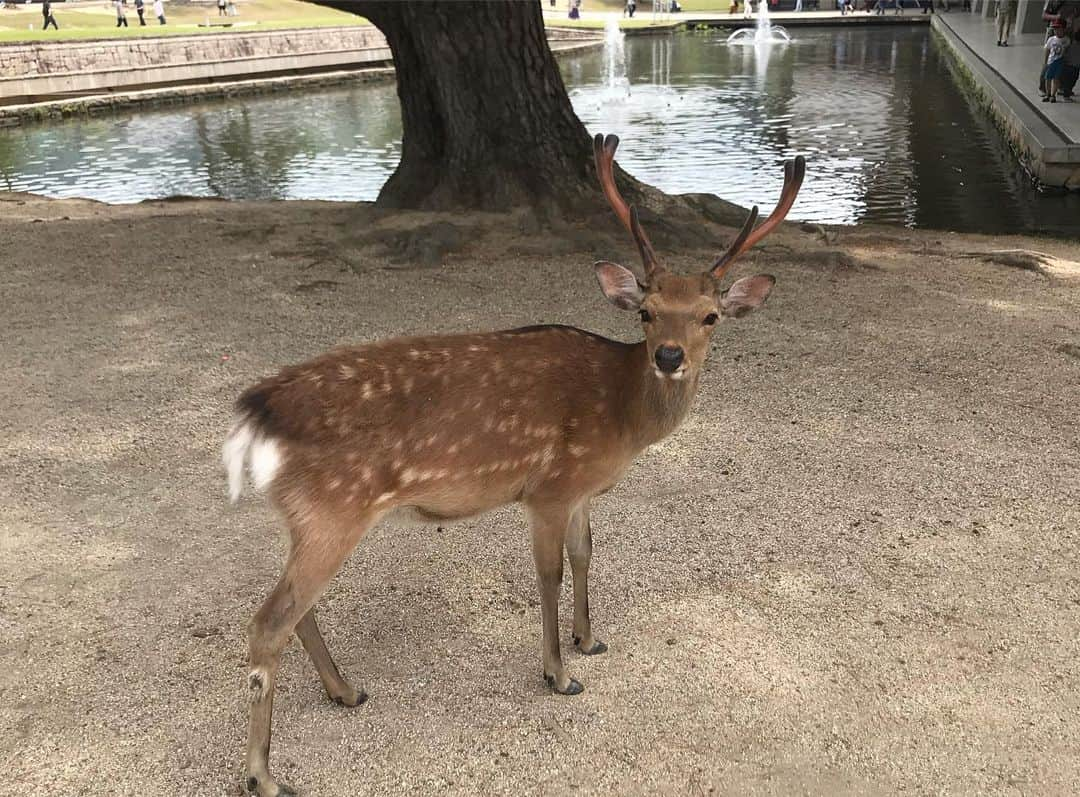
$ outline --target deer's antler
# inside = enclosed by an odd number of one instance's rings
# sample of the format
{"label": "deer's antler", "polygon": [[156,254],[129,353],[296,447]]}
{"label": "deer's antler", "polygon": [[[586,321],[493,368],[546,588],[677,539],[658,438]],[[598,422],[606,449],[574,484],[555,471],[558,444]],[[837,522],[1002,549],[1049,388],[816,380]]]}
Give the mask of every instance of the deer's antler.
{"label": "deer's antler", "polygon": [[798,155],[794,160],[785,161],[785,174],[784,185],[779,202],[771,214],[757,229],[753,229],[758,213],[756,205],[751,211],[739,234],[730,245],[727,251],[717,259],[710,270],[710,274],[717,280],[721,279],[736,259],[755,245],[783,221],[793,204],[799,191],[805,175],[805,159]]}
{"label": "deer's antler", "polygon": [[614,179],[614,155],[619,143],[618,136],[597,134],[594,138],[593,146],[597,174],[603,191],[610,204],[626,230],[632,235],[638,247],[645,271],[646,282],[651,281],[660,268],[654,249],[638,220],[636,209],[628,206],[619,192]]}

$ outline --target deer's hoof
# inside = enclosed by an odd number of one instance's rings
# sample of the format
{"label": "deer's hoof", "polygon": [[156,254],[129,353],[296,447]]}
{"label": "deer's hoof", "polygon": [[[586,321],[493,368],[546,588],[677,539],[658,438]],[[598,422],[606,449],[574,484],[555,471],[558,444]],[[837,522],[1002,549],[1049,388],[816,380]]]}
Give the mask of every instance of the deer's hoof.
{"label": "deer's hoof", "polygon": [[545,679],[552,688],[555,693],[565,695],[576,695],[582,693],[584,689],[583,685],[571,677],[565,687],[560,687],[553,676],[544,674]]}
{"label": "deer's hoof", "polygon": [[581,644],[581,640],[575,637],[574,641],[581,653],[589,656],[602,654],[608,651],[608,646],[604,643],[595,639],[591,646],[587,648]]}
{"label": "deer's hoof", "polygon": [[262,782],[257,778],[252,776],[247,779],[247,787],[248,791],[261,797],[298,797],[298,792],[287,785],[283,784],[276,784],[272,782]]}
{"label": "deer's hoof", "polygon": [[333,696],[330,698],[332,702],[340,706],[351,708],[358,707],[367,701],[368,696],[364,690],[354,690],[352,695]]}
{"label": "deer's hoof", "polygon": [[576,680],[571,678],[566,688],[564,689],[555,688],[555,691],[560,694],[567,695],[574,695],[582,693],[584,689],[583,685]]}

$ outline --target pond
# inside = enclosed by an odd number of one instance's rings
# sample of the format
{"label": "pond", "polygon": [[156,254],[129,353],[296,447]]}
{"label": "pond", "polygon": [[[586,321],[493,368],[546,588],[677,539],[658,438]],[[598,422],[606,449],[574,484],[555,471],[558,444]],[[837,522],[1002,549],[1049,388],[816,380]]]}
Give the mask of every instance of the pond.
{"label": "pond", "polygon": [[[769,48],[727,47],[723,31],[631,38],[624,43],[627,86],[610,88],[605,53],[598,51],[562,60],[562,67],[574,106],[590,132],[616,132],[623,140],[619,162],[638,177],[668,192],[710,192],[741,204],[771,208],[782,184],[781,160],[802,153],[808,158],[807,183],[790,217],[830,223],[881,222],[908,226],[989,232],[1043,231],[1068,235],[1080,233],[1080,197],[1037,192],[992,124],[959,90],[941,44],[927,28],[799,29],[792,44]],[[112,202],[131,202],[177,194],[247,198],[373,199],[400,157],[400,121],[395,87],[389,83],[243,99],[0,131],[0,187],[64,197],[81,196]]]}

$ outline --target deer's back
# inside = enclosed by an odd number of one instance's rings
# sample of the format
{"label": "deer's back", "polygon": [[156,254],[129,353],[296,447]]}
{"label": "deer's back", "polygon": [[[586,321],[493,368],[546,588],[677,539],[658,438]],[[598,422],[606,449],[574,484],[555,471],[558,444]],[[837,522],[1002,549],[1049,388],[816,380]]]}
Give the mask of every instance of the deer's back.
{"label": "deer's back", "polygon": [[284,449],[286,481],[305,481],[307,490],[343,490],[351,496],[410,504],[433,516],[468,515],[519,497],[533,485],[576,476],[590,458],[612,459],[611,447],[618,448],[619,400],[617,378],[628,366],[631,346],[568,327],[537,327],[483,334],[398,339],[335,350],[256,383],[237,402],[238,413],[252,424],[255,436],[273,440]]}

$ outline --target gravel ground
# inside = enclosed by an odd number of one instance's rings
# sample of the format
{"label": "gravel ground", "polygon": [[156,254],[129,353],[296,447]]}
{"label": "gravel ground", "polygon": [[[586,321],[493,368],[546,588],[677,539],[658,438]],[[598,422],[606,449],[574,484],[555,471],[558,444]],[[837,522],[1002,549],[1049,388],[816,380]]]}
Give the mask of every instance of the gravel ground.
{"label": "gravel ground", "polygon": [[[340,668],[372,694],[369,703],[351,711],[328,703],[306,655],[295,642],[284,657],[275,709],[274,773],[312,795],[624,793],[1073,793],[1080,778],[1077,390],[1080,368],[1080,248],[1072,243],[861,228],[844,231],[834,244],[793,227],[743,264],[776,274],[779,283],[764,311],[721,328],[695,409],[682,430],[644,455],[619,486],[594,504],[593,620],[610,653],[590,659],[568,651],[569,671],[587,686],[578,698],[552,697],[540,679],[540,618],[527,537],[517,507],[444,528],[383,524],[364,541],[320,603],[320,621]],[[44,795],[240,795],[245,721],[246,622],[278,576],[281,554],[275,518],[255,496],[229,506],[218,456],[234,398],[251,380],[337,344],[396,335],[566,322],[624,339],[635,336],[635,319],[608,306],[594,285],[589,254],[521,255],[512,237],[475,242],[440,268],[403,268],[354,244],[363,216],[353,207],[327,203],[164,203],[119,207],[6,196],[0,209],[0,793]],[[1050,253],[1040,273],[964,254],[1017,247]],[[671,258],[673,267],[703,267],[704,254]],[[569,637],[568,590],[564,590],[564,637]]]}

